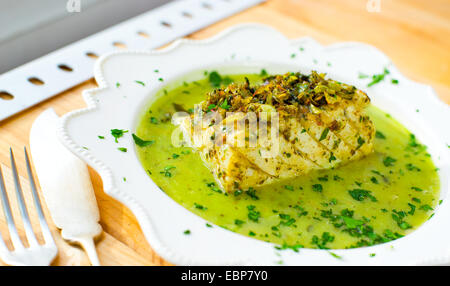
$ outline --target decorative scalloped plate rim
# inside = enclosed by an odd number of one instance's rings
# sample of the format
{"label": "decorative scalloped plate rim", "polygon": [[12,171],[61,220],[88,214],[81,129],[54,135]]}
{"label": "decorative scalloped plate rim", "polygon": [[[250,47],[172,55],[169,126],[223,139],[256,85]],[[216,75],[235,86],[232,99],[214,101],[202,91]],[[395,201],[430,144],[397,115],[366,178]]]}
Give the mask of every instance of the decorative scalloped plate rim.
{"label": "decorative scalloped plate rim", "polygon": [[[447,196],[449,183],[449,152],[446,144],[450,144],[450,134],[441,132],[446,129],[445,122],[450,122],[450,108],[438,98],[431,87],[411,81],[402,75],[382,52],[366,44],[351,42],[323,46],[307,37],[291,41],[270,27],[258,24],[241,24],[230,28],[209,39],[203,40],[179,39],[164,49],[156,51],[118,51],[103,56],[96,62],[94,74],[99,87],[82,92],[88,107],[68,113],[62,117],[57,132],[62,143],[99,173],[103,181],[105,192],[125,205],[135,214],[146,238],[154,250],[166,260],[178,265],[236,265],[269,265],[281,260],[288,265],[397,265],[440,264],[450,262],[450,244],[446,241],[450,233],[450,204],[447,199],[436,209],[434,217],[410,234],[400,239],[376,246],[332,251],[343,258],[338,260],[325,250],[303,249],[296,253],[290,250],[276,251],[273,244],[243,236],[216,226],[205,228],[205,220],[183,208],[162,192],[147,175],[138,161],[135,148],[131,138],[122,138],[120,147],[128,147],[129,152],[122,154],[116,150],[119,145],[109,142],[94,142],[101,129],[106,132],[113,128],[122,128],[104,122],[108,119],[112,122],[126,116],[127,128],[132,132],[135,128],[143,106],[148,106],[149,99],[168,82],[175,82],[191,70],[199,71],[211,66],[219,70],[241,66],[245,69],[255,70],[264,67],[270,72],[290,68],[306,71],[314,69],[333,75],[338,80],[343,80],[367,91],[374,104],[383,108],[416,134],[419,139],[427,145],[435,163],[440,168],[441,188],[441,199]],[[389,77],[400,80],[398,86],[385,81],[367,89],[367,80],[357,78],[359,72],[372,74],[381,72],[388,65],[390,72]],[[119,88],[114,86],[116,81],[135,73],[154,78],[154,86],[137,87],[136,83],[122,82]],[[162,64],[152,67],[146,66],[147,60]],[[131,111],[126,108],[119,113],[114,113],[120,106],[131,107]],[[182,235],[185,228],[193,230],[190,236]],[[158,74],[148,75],[155,68],[162,70]],[[126,182],[121,177],[130,170]],[[164,78],[164,84],[156,79],[160,76]],[[91,144],[88,149],[82,147],[84,143]],[[123,102],[119,102],[119,97],[127,97]],[[376,257],[370,258],[369,253],[376,253]],[[138,191],[145,186],[151,190]],[[178,65],[181,55],[184,62]],[[95,118],[100,119],[87,126]],[[116,78],[117,73],[123,77]]]}

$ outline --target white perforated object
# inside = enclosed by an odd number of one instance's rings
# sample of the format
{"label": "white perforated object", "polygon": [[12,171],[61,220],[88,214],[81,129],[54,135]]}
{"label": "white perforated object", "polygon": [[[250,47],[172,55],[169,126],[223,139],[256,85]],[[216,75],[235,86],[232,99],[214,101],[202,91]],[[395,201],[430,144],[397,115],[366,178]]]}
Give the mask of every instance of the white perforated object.
{"label": "white perforated object", "polygon": [[[12,70],[0,76],[0,121],[55,95],[92,77],[95,55],[100,55],[111,51],[124,45],[129,49],[153,49],[200,29],[229,16],[264,1],[265,0],[184,0],[172,2],[93,35]],[[36,78],[45,83],[39,85],[31,82],[30,78]],[[67,68],[61,68],[61,64]]]}

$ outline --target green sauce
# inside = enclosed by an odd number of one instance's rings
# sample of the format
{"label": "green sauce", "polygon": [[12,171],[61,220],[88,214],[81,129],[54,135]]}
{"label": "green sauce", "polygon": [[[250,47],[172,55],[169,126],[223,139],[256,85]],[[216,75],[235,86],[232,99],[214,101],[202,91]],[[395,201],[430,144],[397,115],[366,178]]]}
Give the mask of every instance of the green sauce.
{"label": "green sauce", "polygon": [[[377,129],[374,153],[363,159],[332,170],[317,171],[301,177],[239,193],[226,195],[217,188],[212,175],[195,152],[187,147],[175,148],[171,143],[172,132],[175,128],[170,121],[170,114],[175,112],[174,104],[188,109],[204,99],[205,93],[212,88],[210,81],[206,78],[195,82],[182,83],[168,91],[160,91],[146,113],[142,117],[137,128],[137,135],[143,139],[156,141],[151,146],[137,147],[140,160],[152,179],[167,195],[192,212],[217,225],[241,234],[282,245],[286,248],[296,248],[300,247],[340,249],[378,244],[398,238],[416,229],[430,217],[439,200],[439,178],[435,167],[425,147],[419,143],[409,131],[390,116],[373,106],[368,107],[368,112]],[[252,82],[261,80],[261,75],[230,75],[226,80],[243,81],[245,76]]]}

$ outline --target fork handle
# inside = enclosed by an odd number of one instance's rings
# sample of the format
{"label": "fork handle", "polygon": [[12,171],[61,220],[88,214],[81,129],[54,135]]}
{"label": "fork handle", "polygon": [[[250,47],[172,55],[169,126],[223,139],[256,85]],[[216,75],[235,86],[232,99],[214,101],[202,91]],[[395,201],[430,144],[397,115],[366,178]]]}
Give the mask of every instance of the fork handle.
{"label": "fork handle", "polygon": [[77,241],[83,248],[85,250],[90,261],[92,266],[101,266],[96,249],[94,241],[94,239],[90,237],[86,237],[88,238],[81,238],[77,239]]}

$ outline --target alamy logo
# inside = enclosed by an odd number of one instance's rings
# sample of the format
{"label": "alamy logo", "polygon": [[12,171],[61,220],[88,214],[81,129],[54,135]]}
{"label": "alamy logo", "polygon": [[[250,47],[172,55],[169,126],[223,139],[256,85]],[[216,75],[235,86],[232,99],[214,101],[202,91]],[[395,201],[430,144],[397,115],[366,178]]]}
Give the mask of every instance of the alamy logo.
{"label": "alamy logo", "polygon": [[80,12],[81,12],[81,0],[68,0],[66,4],[66,8],[67,12],[71,13]]}

